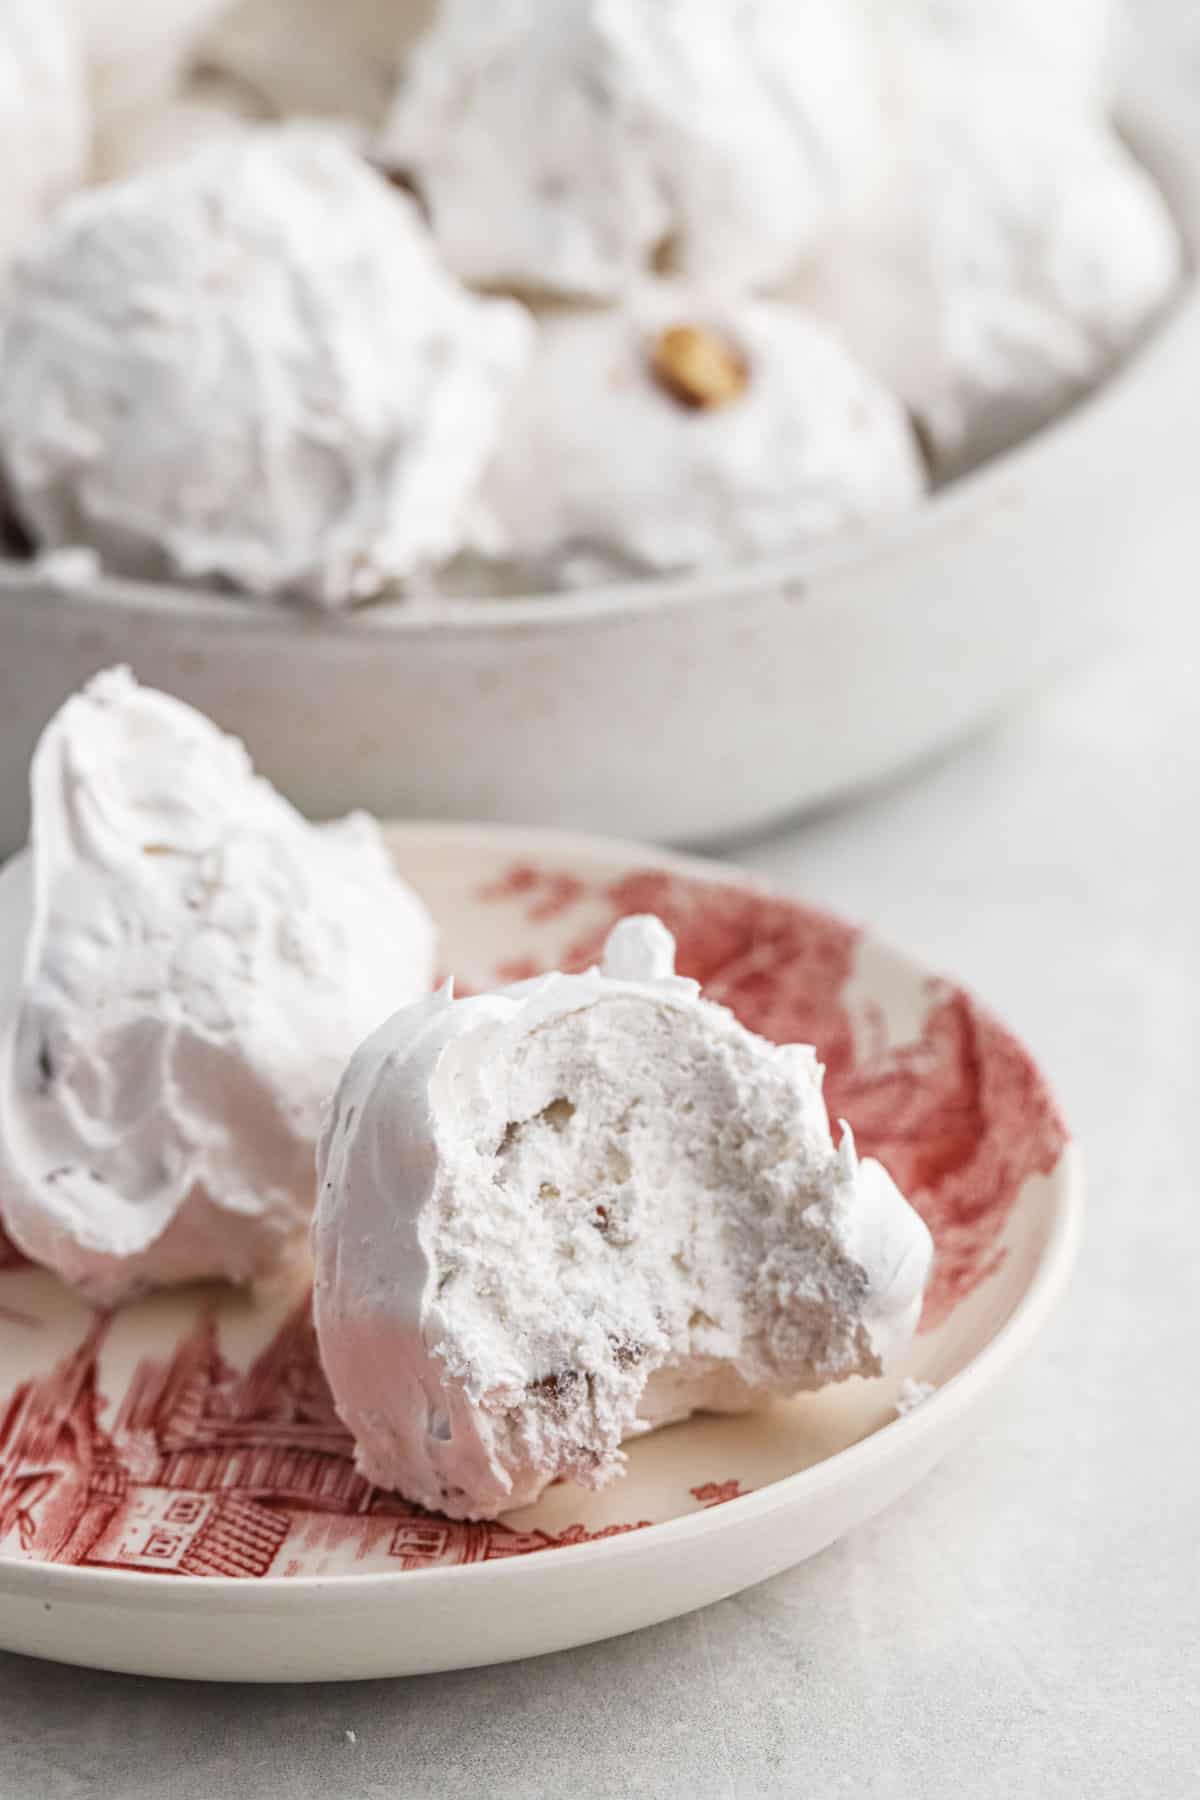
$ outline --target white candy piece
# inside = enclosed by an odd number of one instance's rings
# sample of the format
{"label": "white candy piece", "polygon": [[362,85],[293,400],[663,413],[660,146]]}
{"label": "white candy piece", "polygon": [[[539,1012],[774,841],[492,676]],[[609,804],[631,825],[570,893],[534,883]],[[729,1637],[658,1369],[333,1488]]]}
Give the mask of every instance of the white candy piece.
{"label": "white candy piece", "polygon": [[81,41],[65,0],[6,0],[0,11],[0,274],[22,249],[54,204],[85,179],[90,143],[90,127]]}
{"label": "white candy piece", "polygon": [[795,307],[767,301],[714,299],[670,286],[645,286],[624,309],[555,313],[542,318],[532,371],[514,404],[500,450],[484,484],[477,529],[480,549],[554,583],[655,572],[803,550],[869,528],[912,507],[927,481],[907,418],[898,402],[860,367],[831,332]]}
{"label": "white candy piece", "polygon": [[886,49],[891,182],[878,189],[874,205],[844,216],[788,293],[834,325],[869,369],[904,400],[921,423],[937,476],[948,478],[1031,435],[1106,376],[1161,309],[1181,277],[1180,243],[1162,197],[1103,116],[1116,9],[1100,0],[997,7],[992,0],[907,0],[898,8],[879,0],[878,30]]}
{"label": "white candy piece", "polygon": [[6,310],[0,381],[0,449],[13,502],[39,548],[90,544],[111,571],[137,576],[222,579],[254,596],[303,598],[330,609],[350,605],[451,556],[459,547],[474,489],[499,434],[505,405],[525,362],[532,327],[524,309],[509,301],[478,301],[444,273],[414,205],[351,151],[333,127],[267,126],[68,202],[19,271]]}
{"label": "white candy piece", "polygon": [[770,1393],[791,1393],[879,1370],[914,1333],[933,1250],[928,1232],[877,1162],[858,1162],[848,1130],[835,1145],[821,1093],[821,1070],[811,1049],[767,1044],[673,973],[673,941],[658,920],[625,919],[610,938],[602,969],[578,976],[554,975],[460,1002],[445,991],[396,1015],[354,1057],[337,1092],[318,1150],[314,1311],[323,1364],[365,1477],[452,1517],[484,1518],[531,1502],[558,1476],[600,1487],[623,1469],[622,1440],[698,1409],[741,1410]]}
{"label": "white candy piece", "polygon": [[1100,111],[1110,99],[1125,17],[1119,0],[989,0],[873,0],[880,26],[901,36],[917,58],[938,60],[959,82],[1002,77],[1023,84],[1024,92],[1013,103],[1025,111],[1038,102],[1032,89],[1042,88],[1050,107],[1058,113],[1080,105]]}
{"label": "white candy piece", "polygon": [[657,269],[754,288],[785,278],[818,240],[837,208],[887,153],[875,101],[873,52],[857,6],[840,0],[561,0],[443,0],[435,24],[415,51],[381,141],[382,158],[411,175],[429,205],[436,234],[451,265],[467,281],[578,297],[617,298],[638,275]]}
{"label": "white candy piece", "polygon": [[925,115],[930,133],[923,160],[928,252],[942,372],[927,395],[912,396],[943,476],[1011,446],[1051,420],[1109,372],[1166,302],[1182,275],[1178,235],[1159,190],[1108,126],[1068,112],[1020,114],[1006,89],[982,86],[969,99],[948,97],[940,114],[932,105]]}
{"label": "white candy piece", "polygon": [[370,130],[378,129],[387,114],[405,56],[434,14],[437,0],[242,0],[218,19],[199,47],[201,64],[223,72],[249,87],[275,115],[327,115],[347,118]]}
{"label": "white candy piece", "polygon": [[105,1305],[152,1287],[207,1277],[244,1281],[265,1275],[300,1252],[315,1195],[314,1152],[323,1106],[355,1045],[396,1007],[427,991],[433,976],[434,928],[420,900],[395,873],[374,822],[359,814],[332,825],[310,826],[252,767],[244,748],[195,711],[113,669],[70,699],[46,728],[32,760],[32,849],[0,876],[0,919],[8,955],[0,1033],[0,1213],[6,1231],[25,1253]]}

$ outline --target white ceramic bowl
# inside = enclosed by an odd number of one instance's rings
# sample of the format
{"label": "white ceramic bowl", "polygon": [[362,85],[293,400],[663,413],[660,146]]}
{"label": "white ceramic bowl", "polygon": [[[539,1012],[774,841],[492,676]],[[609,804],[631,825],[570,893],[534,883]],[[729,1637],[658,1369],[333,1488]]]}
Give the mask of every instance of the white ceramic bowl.
{"label": "white ceramic bowl", "polygon": [[[564,1483],[494,1525],[451,1523],[364,1484],[320,1373],[304,1286],[272,1296],[190,1287],[101,1314],[0,1246],[0,1648],[136,1673],[241,1680],[316,1680],[418,1673],[543,1653],[634,1629],[704,1605],[803,1560],[893,1502],[974,1428],[988,1391],[1030,1346],[1067,1279],[1082,1218],[1080,1163],[1044,1081],[1027,1052],[970,997],[850,925],[759,888],[735,872],[600,840],[492,829],[408,825],[391,830],[388,843],[440,924],[444,963],[471,987],[590,958],[616,916],[652,905],[678,934],[681,969],[767,1036],[816,1042],[826,1063],[830,1111],[851,1117],[861,1149],[884,1159],[929,1223],[937,1251],[920,1330],[903,1363],[878,1380],[856,1380],[739,1418],[699,1417],[631,1444],[628,1474],[596,1494]],[[903,1376],[936,1389],[913,1410],[896,1417]]]}
{"label": "white ceramic bowl", "polygon": [[[331,620],[158,586],[108,580],[82,593],[38,581],[14,564],[0,571],[0,853],[23,842],[27,824],[24,773],[38,730],[71,690],[100,667],[128,660],[141,679],[185,697],[248,742],[259,768],[314,817],[362,805],[383,816],[475,818],[598,830],[679,842],[712,840],[756,828],[874,781],[945,746],[1126,626],[1157,579],[1154,559],[1196,529],[1193,416],[1200,365],[1200,290],[1190,281],[1173,310],[1129,363],[1091,399],[1034,439],[944,492],[862,548],[580,595],[445,603],[434,613],[394,604]],[[1170,196],[1190,251],[1200,248],[1200,138],[1187,107],[1168,104],[1158,83],[1150,109],[1134,95],[1129,132]]]}

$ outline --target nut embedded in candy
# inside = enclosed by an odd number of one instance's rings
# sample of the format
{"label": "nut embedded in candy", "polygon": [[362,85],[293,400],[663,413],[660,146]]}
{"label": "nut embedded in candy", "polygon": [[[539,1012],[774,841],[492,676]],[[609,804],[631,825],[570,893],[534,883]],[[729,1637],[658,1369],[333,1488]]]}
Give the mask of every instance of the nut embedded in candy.
{"label": "nut embedded in candy", "polygon": [[584,581],[736,562],[747,557],[784,555],[867,529],[913,505],[927,484],[907,416],[892,394],[860,365],[838,338],[798,307],[711,291],[692,284],[646,283],[621,307],[543,312],[530,369],[513,399],[498,448],[482,484],[475,523],[487,552],[528,572],[530,579],[570,584],[576,564]]}
{"label": "nut embedded in candy", "polygon": [[733,403],[744,392],[750,379],[749,361],[733,342],[712,329],[690,325],[674,325],[663,330],[654,341],[650,357],[651,368],[659,384],[682,404],[695,409],[713,409]]}

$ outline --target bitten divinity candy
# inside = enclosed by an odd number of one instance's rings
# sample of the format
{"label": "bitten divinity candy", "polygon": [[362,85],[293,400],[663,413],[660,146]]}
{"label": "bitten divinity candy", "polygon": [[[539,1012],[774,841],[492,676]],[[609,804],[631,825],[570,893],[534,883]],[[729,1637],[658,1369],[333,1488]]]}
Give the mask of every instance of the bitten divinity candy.
{"label": "bitten divinity candy", "polygon": [[670,284],[646,284],[622,309],[552,313],[542,319],[531,374],[514,404],[501,447],[484,483],[477,518],[479,548],[550,581],[572,582],[615,573],[665,572],[697,565],[803,550],[908,510],[925,489],[926,476],[906,415],[898,402],[858,364],[832,333],[795,307],[764,301],[714,298]]}
{"label": "bitten divinity candy", "polygon": [[318,1149],[315,1318],[324,1367],[366,1478],[455,1517],[485,1517],[531,1502],[559,1475],[599,1487],[623,1469],[622,1440],[698,1409],[741,1410],[759,1398],[877,1372],[914,1332],[931,1258],[930,1235],[877,1162],[858,1162],[848,1130],[833,1142],[812,1050],[767,1044],[673,973],[673,939],[657,919],[628,918],[610,936],[601,970],[533,980],[485,997],[456,1000],[446,990],[397,1014],[354,1057],[337,1093]]}
{"label": "bitten divinity candy", "polygon": [[0,387],[0,449],[13,503],[40,549],[80,543],[96,548],[108,569],[132,575],[222,578],[253,595],[303,597],[327,607],[346,606],[455,553],[473,490],[499,434],[505,404],[524,364],[532,326],[521,306],[471,297],[442,269],[415,206],[349,149],[333,128],[266,125],[70,201],[20,268],[5,308]]}
{"label": "bitten divinity candy", "polygon": [[157,1285],[205,1277],[245,1280],[265,1274],[299,1250],[315,1196],[314,1153],[321,1111],[355,1045],[391,1011],[430,987],[434,929],[420,901],[395,873],[374,823],[361,814],[328,826],[312,827],[252,769],[246,750],[194,711],[114,670],[91,681],[49,724],[32,759],[32,848],[0,877],[0,920],[13,974],[0,1029],[0,1217],[19,1248],[104,1304]]}
{"label": "bitten divinity candy", "polygon": [[429,207],[435,231],[451,266],[466,280],[571,296],[612,298],[653,267],[755,287],[785,278],[816,241],[837,207],[886,153],[875,104],[873,52],[856,5],[839,0],[554,0],[443,0],[435,24],[416,50],[380,143],[383,158],[412,177]]}

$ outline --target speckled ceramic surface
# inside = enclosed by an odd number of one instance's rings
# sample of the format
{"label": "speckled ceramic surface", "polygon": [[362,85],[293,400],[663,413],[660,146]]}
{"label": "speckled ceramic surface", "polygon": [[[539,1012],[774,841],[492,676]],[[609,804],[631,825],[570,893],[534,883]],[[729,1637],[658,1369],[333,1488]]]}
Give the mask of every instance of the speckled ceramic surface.
{"label": "speckled ceramic surface", "polygon": [[[862,1152],[881,1156],[932,1226],[938,1252],[920,1334],[907,1368],[736,1419],[700,1418],[632,1446],[628,1477],[596,1495],[560,1484],[536,1506],[491,1525],[453,1524],[371,1488],[358,1476],[316,1360],[304,1286],[258,1299],[212,1288],[162,1295],[112,1315],[95,1312],[11,1252],[0,1275],[0,1646],[107,1667],[214,1678],[309,1679],[405,1673],[526,1655],[610,1635],[696,1607],[807,1556],[911,1486],[964,1426],[993,1379],[1029,1341],[1066,1276],[1080,1211],[1079,1171],[1053,1100],[1025,1051],[967,996],[840,921],[757,889],[735,873],[597,840],[451,827],[398,827],[390,833],[397,860],[441,921],[444,965],[468,988],[592,959],[609,923],[628,911],[656,910],[678,935],[680,967],[766,1036],[815,1042],[825,1060],[831,1110],[852,1120]],[[935,1393],[901,1418],[896,1403],[903,1375],[933,1384]]]}

